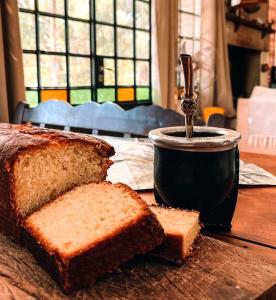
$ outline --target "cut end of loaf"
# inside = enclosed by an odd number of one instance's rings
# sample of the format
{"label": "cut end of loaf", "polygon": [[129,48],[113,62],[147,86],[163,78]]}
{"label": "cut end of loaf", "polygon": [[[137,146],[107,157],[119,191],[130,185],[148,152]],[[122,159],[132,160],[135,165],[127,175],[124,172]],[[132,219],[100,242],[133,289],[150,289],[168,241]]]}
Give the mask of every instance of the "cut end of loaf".
{"label": "cut end of loaf", "polygon": [[64,258],[74,257],[89,248],[100,243],[105,240],[115,236],[129,226],[136,223],[140,219],[149,214],[149,210],[144,202],[138,195],[123,184],[112,184],[108,182],[92,183],[85,185],[79,186],[59,197],[28,217],[25,222],[25,227],[37,237],[35,238],[51,252],[55,252]]}
{"label": "cut end of loaf", "polygon": [[152,205],[150,208],[157,218],[160,223],[164,229],[165,234],[166,238],[162,245],[153,250],[153,254],[161,257],[171,261],[179,263],[184,261],[191,253],[193,245],[198,236],[200,231],[199,216],[199,212],[195,211],[189,211],[187,210],[170,208]]}
{"label": "cut end of loaf", "polygon": [[164,232],[158,220],[138,194],[125,185],[121,184],[112,184],[107,182],[93,183],[77,187],[61,196],[34,213],[27,218],[23,225],[22,235],[26,245],[31,251],[42,266],[60,283],[64,290],[68,292],[91,283],[100,276],[115,269],[120,265],[131,259],[136,255],[149,251],[161,244],[164,238]]}
{"label": "cut end of loaf", "polygon": [[83,143],[78,143],[74,143],[52,144],[39,149],[32,149],[22,152],[18,157],[14,165],[14,171],[13,175],[14,181],[14,198],[18,214],[23,218],[46,203],[77,185],[85,184],[91,182],[98,182],[106,178],[107,170],[111,163],[109,159],[99,155],[94,145],[90,145]]}

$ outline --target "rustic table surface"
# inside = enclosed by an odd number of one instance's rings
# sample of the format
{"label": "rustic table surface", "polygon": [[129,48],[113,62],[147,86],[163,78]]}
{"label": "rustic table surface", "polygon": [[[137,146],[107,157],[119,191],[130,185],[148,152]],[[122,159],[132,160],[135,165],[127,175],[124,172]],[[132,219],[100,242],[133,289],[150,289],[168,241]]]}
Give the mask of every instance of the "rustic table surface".
{"label": "rustic table surface", "polygon": [[[241,188],[233,221],[233,227],[231,232],[227,234],[212,234],[213,238],[204,237],[200,240],[192,258],[182,266],[176,266],[160,261],[156,261],[151,258],[143,257],[137,258],[125,265],[119,270],[98,280],[95,285],[86,290],[82,290],[70,295],[66,295],[60,290],[52,279],[39,267],[29,252],[0,234],[0,299],[14,299],[18,300],[35,299],[159,299],[276,299],[276,187],[260,187],[256,188]],[[241,157],[244,161],[254,163],[276,175],[276,157],[272,156],[242,153]],[[153,202],[153,192],[139,192],[149,202]]]}

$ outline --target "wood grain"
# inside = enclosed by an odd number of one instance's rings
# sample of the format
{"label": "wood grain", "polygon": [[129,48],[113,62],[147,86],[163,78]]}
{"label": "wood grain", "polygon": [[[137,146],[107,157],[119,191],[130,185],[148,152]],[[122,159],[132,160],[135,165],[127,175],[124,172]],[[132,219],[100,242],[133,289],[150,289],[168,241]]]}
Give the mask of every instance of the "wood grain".
{"label": "wood grain", "polygon": [[257,244],[252,242],[240,239],[234,237],[230,234],[225,234],[208,232],[204,232],[204,235],[223,241],[242,248],[262,256],[265,256],[275,261],[276,264],[276,253],[275,249],[262,245]]}
{"label": "wood grain", "polygon": [[200,241],[193,257],[184,265],[180,267],[168,264],[164,262],[150,259],[151,258],[140,257],[125,265],[116,273],[108,275],[97,281],[95,285],[86,290],[79,291],[69,296],[64,294],[51,279],[36,263],[28,251],[11,242],[5,237],[0,234],[0,299],[52,299],[184,299],[254,299],[258,297],[276,297],[276,266],[275,262],[263,258],[248,251],[214,239],[203,237]]}
{"label": "wood grain", "polygon": [[[248,188],[244,187],[239,189],[238,201],[233,220],[231,234],[232,236],[239,237],[266,244],[276,248],[276,187],[266,187]],[[249,163],[253,163],[263,168],[276,176],[276,156],[248,153],[241,153],[241,159]]]}

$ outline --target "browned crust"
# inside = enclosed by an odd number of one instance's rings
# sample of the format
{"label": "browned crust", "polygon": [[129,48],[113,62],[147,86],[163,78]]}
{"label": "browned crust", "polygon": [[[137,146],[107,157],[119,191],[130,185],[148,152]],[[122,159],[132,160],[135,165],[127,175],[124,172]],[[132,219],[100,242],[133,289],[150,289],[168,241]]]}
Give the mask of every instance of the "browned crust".
{"label": "browned crust", "polygon": [[[138,194],[125,185],[118,183],[117,187],[123,189],[133,197],[142,208],[142,212],[140,216],[104,239],[92,245],[80,252],[68,257],[49,249],[44,241],[41,240],[33,228],[29,224],[22,229],[22,236],[25,244],[30,250],[38,261],[58,283],[62,286],[65,291],[69,291],[89,284],[104,273],[112,271],[120,265],[134,257],[135,255],[144,253],[151,250],[163,242],[164,236],[164,231],[154,214],[150,211],[145,203]],[[107,182],[103,184],[111,184]]]}
{"label": "browned crust", "polygon": [[25,125],[0,124],[0,137],[1,135],[0,144],[0,161],[4,161],[3,160],[12,162],[12,160],[16,158],[18,154],[26,150],[34,149],[38,148],[39,149],[47,146],[51,144],[54,145],[60,145],[73,143],[78,142],[92,146],[94,146],[98,154],[102,157],[107,158],[115,154],[114,148],[111,145],[104,141],[94,137],[82,134],[58,130],[35,127],[36,126]]}
{"label": "browned crust", "polygon": [[104,172],[102,180],[105,178],[108,168],[112,163],[108,158],[115,153],[114,148],[106,142],[90,136],[57,130],[41,128],[29,125],[21,125],[4,124],[0,124],[0,220],[0,232],[18,239],[19,233],[18,227],[21,222],[21,220],[16,208],[14,197],[14,188],[13,167],[15,162],[22,153],[45,148],[51,145],[52,146],[61,147],[64,145],[79,143],[92,146],[102,158],[107,158],[102,165]]}
{"label": "browned crust", "polygon": [[0,169],[0,225],[0,230],[3,234],[14,237],[17,241],[19,234],[17,224],[16,207],[15,209],[14,202],[10,199],[14,199],[12,197],[12,190],[8,187],[11,187],[12,183],[12,178],[9,174],[7,170],[7,168],[1,166]]}

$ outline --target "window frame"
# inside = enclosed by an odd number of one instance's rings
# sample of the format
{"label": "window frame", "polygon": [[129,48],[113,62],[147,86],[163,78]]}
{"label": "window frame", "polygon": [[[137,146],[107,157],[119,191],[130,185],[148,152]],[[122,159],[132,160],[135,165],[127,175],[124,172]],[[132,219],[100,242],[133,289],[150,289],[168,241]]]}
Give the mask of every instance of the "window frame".
{"label": "window frame", "polygon": [[[194,49],[195,41],[201,43],[201,38],[199,37],[195,37],[195,20],[198,16],[201,20],[201,14],[196,13],[195,10],[195,0],[193,0],[193,12],[188,11],[181,9],[181,0],[179,1],[178,12],[179,23],[178,28],[178,37],[179,51],[183,40],[188,40],[193,42],[193,51],[192,55],[194,55]],[[187,14],[193,17],[193,33],[192,37],[183,35],[181,35],[181,15],[184,15],[182,14]],[[179,58],[178,59],[177,78],[177,87],[180,91],[182,94],[183,84],[181,84],[181,79],[182,73],[181,62]]]}
{"label": "window frame", "polygon": [[[64,0],[64,15],[39,10],[38,0],[34,0],[34,9],[25,8],[19,7],[19,12],[32,15],[35,19],[35,50],[23,49],[23,54],[32,54],[36,55],[36,63],[37,87],[25,86],[26,91],[36,91],[38,95],[38,104],[42,101],[41,92],[45,90],[67,90],[67,102],[73,105],[79,105],[71,102],[71,90],[77,90],[90,89],[91,93],[91,101],[102,103],[97,100],[99,88],[111,88],[115,89],[115,103],[127,108],[134,107],[140,105],[148,105],[152,104],[152,54],[152,40],[151,35],[152,31],[151,16],[151,11],[152,5],[151,0],[135,0],[132,5],[133,27],[129,26],[117,24],[116,5],[117,1],[113,0],[113,6],[114,22],[110,23],[102,21],[96,20],[96,0],[89,0],[89,19],[82,19],[68,15],[68,0]],[[56,18],[64,20],[65,40],[65,52],[59,51],[49,51],[41,50],[40,45],[40,31],[39,18],[40,16]],[[41,77],[41,55],[55,55],[65,57],[66,79],[66,86],[62,87],[52,86],[42,86]],[[69,21],[73,21],[82,22],[89,25],[89,34],[90,54],[73,53],[69,51]],[[72,86],[70,83],[70,65],[69,61],[70,57],[90,58],[90,86]],[[96,25],[106,25],[113,28],[114,46],[114,55],[96,55],[97,42],[96,37]],[[98,59],[105,59],[114,59],[114,85],[98,85],[96,79],[100,74],[96,68]],[[133,57],[119,56],[117,52],[117,29],[119,28],[131,30],[133,35]],[[131,60],[133,64],[133,85],[118,85],[118,60]],[[138,31],[145,32],[149,34],[149,54],[148,58],[136,58],[136,35]],[[149,29],[140,28],[136,26],[136,2],[146,3],[149,7]],[[136,74],[136,62],[143,61],[147,62],[149,66],[148,85],[138,85]],[[130,101],[118,101],[118,88],[134,88],[134,99]],[[148,88],[149,92],[149,100],[137,100],[137,88]]]}

